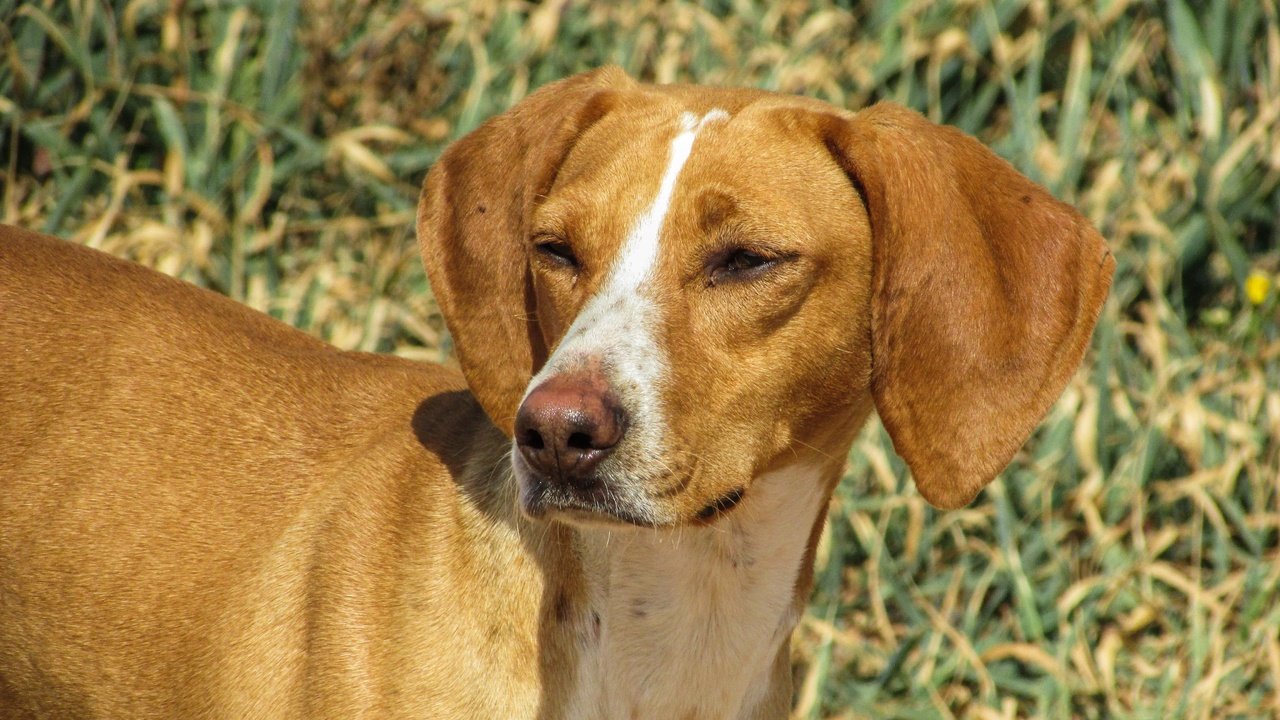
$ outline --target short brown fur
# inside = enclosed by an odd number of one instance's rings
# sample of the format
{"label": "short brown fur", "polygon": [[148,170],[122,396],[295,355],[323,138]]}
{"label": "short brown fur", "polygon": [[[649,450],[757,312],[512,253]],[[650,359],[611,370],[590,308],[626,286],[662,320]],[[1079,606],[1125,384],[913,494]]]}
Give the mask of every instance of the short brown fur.
{"label": "short brown fur", "polygon": [[[725,109],[733,119],[703,140],[680,182],[697,189],[673,203],[652,293],[665,313],[662,340],[669,352],[670,484],[661,488],[693,546],[770,520],[759,477],[799,462],[813,468],[824,508],[857,429],[875,408],[927,499],[943,508],[965,504],[999,472],[1052,403],[1083,355],[1115,265],[1090,224],[973,140],[890,104],[851,114],[818,102],[751,91],[642,86],[610,67],[547,86],[450,147],[424,185],[418,225],[424,257],[466,375],[390,357],[340,351],[229,300],[103,254],[15,228],[0,228],[0,718],[478,717],[551,718],[598,715],[615,669],[583,670],[587,649],[625,622],[600,603],[600,562],[620,562],[593,528],[522,518],[508,464],[513,417],[532,375],[546,360],[600,278],[587,271],[569,285],[531,259],[530,238],[558,200],[580,193],[563,220],[597,228],[580,248],[587,262],[607,263],[643,198],[629,200],[618,184],[653,184],[665,147],[622,143],[683,113]],[[680,716],[784,718],[792,693],[785,641],[811,587],[812,555],[826,512],[807,518],[788,610],[759,670],[763,686],[713,702],[688,697]],[[703,241],[734,221],[741,235],[785,235],[798,259],[763,283],[718,290],[701,276]],[[698,517],[716,499],[742,490],[744,500],[722,518]],[[639,152],[622,177],[596,175],[623,152]],[[671,697],[626,706],[632,717],[652,717]],[[673,656],[677,669],[700,659]]]}

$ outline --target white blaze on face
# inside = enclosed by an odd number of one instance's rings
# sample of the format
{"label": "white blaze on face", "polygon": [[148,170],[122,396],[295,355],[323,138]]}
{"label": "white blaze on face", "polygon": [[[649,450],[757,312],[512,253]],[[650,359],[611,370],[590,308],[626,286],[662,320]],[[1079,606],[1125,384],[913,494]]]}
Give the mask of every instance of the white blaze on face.
{"label": "white blaze on face", "polygon": [[670,144],[667,164],[654,200],[635,222],[598,293],[584,307],[549,360],[529,384],[525,395],[550,376],[593,358],[604,362],[612,389],[630,417],[627,444],[631,446],[629,462],[643,462],[654,457],[663,432],[658,387],[666,367],[666,358],[656,341],[657,309],[644,291],[659,257],[659,239],[672,202],[677,179],[691,154],[696,137],[706,124],[730,118],[724,110],[713,109],[701,117],[685,112],[680,117],[680,130]]}
{"label": "white blaze on face", "polygon": [[689,113],[683,113],[680,118],[681,131],[671,143],[668,164],[655,199],[642,215],[629,235],[613,268],[605,291],[636,292],[647,279],[657,259],[659,239],[666,216],[669,211],[677,179],[689,157],[697,134],[706,123],[729,118],[724,110],[714,109],[699,119]]}

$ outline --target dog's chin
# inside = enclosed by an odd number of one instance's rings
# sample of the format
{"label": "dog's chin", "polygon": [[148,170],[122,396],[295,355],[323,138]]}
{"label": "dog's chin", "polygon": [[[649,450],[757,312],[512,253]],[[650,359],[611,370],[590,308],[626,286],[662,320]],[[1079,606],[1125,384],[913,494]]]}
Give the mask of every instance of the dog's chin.
{"label": "dog's chin", "polygon": [[741,486],[730,489],[693,512],[682,512],[642,493],[622,492],[610,488],[605,481],[594,483],[588,490],[552,484],[528,468],[517,465],[516,476],[519,488],[519,503],[522,513],[531,519],[560,522],[581,527],[611,528],[628,527],[661,528],[713,525],[735,510],[743,498],[746,488]]}
{"label": "dog's chin", "polygon": [[528,517],[539,520],[561,522],[575,526],[604,528],[637,527],[653,528],[668,524],[655,519],[650,513],[621,502],[605,502],[588,494],[557,492],[547,492],[535,487],[531,488],[522,484],[520,498],[520,510]]}
{"label": "dog's chin", "polygon": [[599,510],[589,510],[570,507],[548,509],[540,515],[536,516],[526,510],[527,515],[546,521],[558,522],[581,528],[610,529],[651,528],[661,526],[629,515]]}
{"label": "dog's chin", "polygon": [[547,521],[556,521],[583,527],[609,528],[634,527],[655,528],[677,524],[663,511],[644,499],[636,500],[610,489],[602,483],[585,490],[552,485],[523,467],[516,472],[519,488],[519,503],[521,512],[529,518]]}

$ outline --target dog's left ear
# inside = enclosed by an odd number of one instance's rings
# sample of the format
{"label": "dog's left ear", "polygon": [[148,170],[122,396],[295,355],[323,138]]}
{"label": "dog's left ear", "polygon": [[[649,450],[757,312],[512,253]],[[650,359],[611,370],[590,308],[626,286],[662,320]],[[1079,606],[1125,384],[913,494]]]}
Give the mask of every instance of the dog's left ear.
{"label": "dog's left ear", "polygon": [[422,189],[417,215],[417,235],[432,289],[446,321],[467,383],[492,421],[510,437],[517,407],[531,376],[546,359],[532,298],[526,244],[528,214],[535,199],[550,188],[558,169],[578,137],[608,111],[617,97],[609,90],[633,84],[621,69],[610,66],[548,84],[448,147],[430,171]]}
{"label": "dog's left ear", "polygon": [[955,129],[936,125],[915,112],[884,102],[853,116],[825,116],[824,141],[863,197],[872,231],[872,393],[876,408],[898,452],[909,465],[921,494],[936,507],[953,508],[967,503],[1004,468],[1053,403],[1080,362],[1111,283],[1115,263],[1100,235],[1076,210],[1060,202],[977,141]]}

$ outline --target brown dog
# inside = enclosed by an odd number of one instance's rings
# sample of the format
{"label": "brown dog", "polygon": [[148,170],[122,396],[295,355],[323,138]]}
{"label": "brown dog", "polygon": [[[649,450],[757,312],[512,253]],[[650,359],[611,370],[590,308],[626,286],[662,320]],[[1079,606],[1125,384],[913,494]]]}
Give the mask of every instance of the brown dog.
{"label": "brown dog", "polygon": [[776,718],[787,715],[792,688],[787,645],[811,586],[814,545],[854,435],[874,407],[927,500],[943,508],[965,504],[1002,469],[1052,403],[1081,359],[1114,269],[1102,240],[1086,221],[969,137],[890,104],[851,114],[819,102],[756,91],[638,85],[613,68],[550,84],[453,145],[428,175],[417,224],[423,255],[466,375],[389,357],[339,351],[226,299],[97,252],[9,227],[0,232],[0,717]]}

